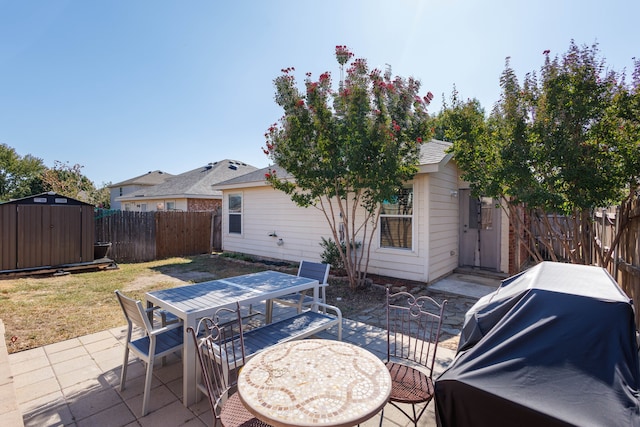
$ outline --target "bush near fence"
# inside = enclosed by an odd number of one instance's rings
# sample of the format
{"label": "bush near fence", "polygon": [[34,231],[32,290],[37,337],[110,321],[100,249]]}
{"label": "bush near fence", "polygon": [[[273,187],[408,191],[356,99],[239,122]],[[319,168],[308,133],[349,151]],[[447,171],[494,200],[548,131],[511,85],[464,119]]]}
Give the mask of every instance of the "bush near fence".
{"label": "bush near fence", "polygon": [[188,212],[137,212],[113,210],[96,210],[95,223],[95,237],[97,242],[111,242],[112,246],[107,256],[117,262],[125,263],[134,262],[144,262],[177,256],[187,256],[208,253],[221,248],[220,217],[216,211]]}

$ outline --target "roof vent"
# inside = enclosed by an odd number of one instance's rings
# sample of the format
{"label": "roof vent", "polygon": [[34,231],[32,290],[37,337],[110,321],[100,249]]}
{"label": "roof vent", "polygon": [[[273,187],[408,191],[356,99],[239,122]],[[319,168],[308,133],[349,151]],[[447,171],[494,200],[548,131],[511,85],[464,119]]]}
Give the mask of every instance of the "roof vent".
{"label": "roof vent", "polygon": [[229,164],[228,168],[232,170],[237,170],[237,166],[234,164]]}

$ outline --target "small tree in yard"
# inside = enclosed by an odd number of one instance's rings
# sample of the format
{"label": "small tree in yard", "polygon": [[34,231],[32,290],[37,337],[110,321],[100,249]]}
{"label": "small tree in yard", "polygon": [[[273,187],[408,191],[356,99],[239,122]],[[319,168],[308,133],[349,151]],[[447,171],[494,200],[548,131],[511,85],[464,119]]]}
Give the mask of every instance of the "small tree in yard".
{"label": "small tree in yard", "polygon": [[[465,173],[462,177],[471,182],[476,194],[502,199],[508,208],[511,222],[532,240],[536,235],[521,218],[515,208],[524,205],[536,214],[545,234],[562,243],[569,261],[575,263],[590,263],[591,214],[595,208],[621,204],[623,220],[617,234],[624,230],[625,207],[637,196],[640,174],[640,149],[638,112],[640,83],[640,66],[637,61],[632,85],[628,86],[621,75],[607,69],[603,60],[599,60],[597,46],[579,47],[572,42],[568,51],[560,58],[550,58],[549,51],[545,51],[545,61],[539,76],[530,72],[520,86],[508,62],[501,77],[502,97],[484,124],[478,118],[479,112],[475,104],[456,101],[440,115],[439,122],[454,143],[454,152],[458,164]],[[537,262],[543,258],[541,249],[553,259],[558,260],[549,239],[542,239],[535,244],[526,247]],[[606,267],[608,258],[602,261]]]}
{"label": "small tree in yard", "polygon": [[54,168],[48,169],[43,173],[42,178],[43,184],[47,191],[52,191],[65,196],[75,198],[84,202],[96,205],[96,206],[109,208],[109,190],[105,187],[97,191],[93,182],[81,173],[83,166],[76,164],[72,166],[68,163],[63,163],[59,161],[55,161]]}
{"label": "small tree in yard", "polygon": [[[307,73],[303,92],[297,88],[293,67],[282,70],[282,75],[274,79],[276,103],[283,108],[284,114],[279,123],[272,125],[267,132],[265,153],[275,163],[293,176],[291,181],[270,172],[266,177],[273,187],[288,194],[297,205],[303,207],[314,207],[322,211],[329,224],[334,242],[339,242],[340,256],[352,290],[362,285],[366,277],[372,241],[378,226],[382,202],[393,199],[406,181],[412,179],[417,171],[419,146],[431,138],[430,121],[426,108],[434,96],[429,92],[424,98],[419,96],[420,82],[412,78],[391,77],[391,71],[370,70],[365,59],[351,60],[353,55],[345,46],[336,46],[336,55],[342,75],[347,64],[346,76],[339,84],[337,91],[332,88],[331,74],[325,71],[316,81]],[[362,250],[356,250],[361,244]]]}

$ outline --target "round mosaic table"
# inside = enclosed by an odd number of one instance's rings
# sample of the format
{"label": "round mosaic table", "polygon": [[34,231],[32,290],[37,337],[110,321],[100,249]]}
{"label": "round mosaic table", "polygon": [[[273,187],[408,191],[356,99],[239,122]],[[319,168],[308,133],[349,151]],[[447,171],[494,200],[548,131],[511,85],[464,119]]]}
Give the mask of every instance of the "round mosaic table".
{"label": "round mosaic table", "polygon": [[274,426],[353,426],[374,416],[387,402],[391,389],[390,373],[380,359],[368,351],[341,341],[313,339],[288,342],[271,347],[259,353],[246,363],[239,374],[238,383],[239,397],[250,412],[258,418]]}

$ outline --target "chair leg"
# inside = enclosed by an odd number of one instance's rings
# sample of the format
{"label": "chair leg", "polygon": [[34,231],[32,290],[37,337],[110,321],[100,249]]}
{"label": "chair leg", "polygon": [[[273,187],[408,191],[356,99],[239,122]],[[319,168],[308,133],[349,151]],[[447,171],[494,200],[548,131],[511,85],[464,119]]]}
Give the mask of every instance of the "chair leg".
{"label": "chair leg", "polygon": [[125,389],[126,375],[127,377],[128,362],[129,350],[128,346],[125,346],[124,360],[123,363],[121,372],[120,391],[122,391]]}
{"label": "chair leg", "polygon": [[148,405],[150,394],[151,385],[153,377],[153,371],[154,359],[151,357],[147,364],[145,383],[143,398],[142,415],[143,417],[147,415],[148,409]]}
{"label": "chair leg", "polygon": [[414,425],[417,427],[418,421],[422,416],[426,410],[429,405],[430,401],[425,404],[420,412],[416,418],[416,406],[415,404],[413,405],[414,419],[415,420]]}
{"label": "chair leg", "polygon": [[406,416],[409,420],[413,422],[414,426],[415,427],[417,427],[419,419],[420,419],[426,410],[431,400],[429,400],[423,407],[422,409],[416,417],[416,405],[412,403],[412,407],[413,417],[397,404],[394,402],[388,402],[391,404],[395,407]]}

